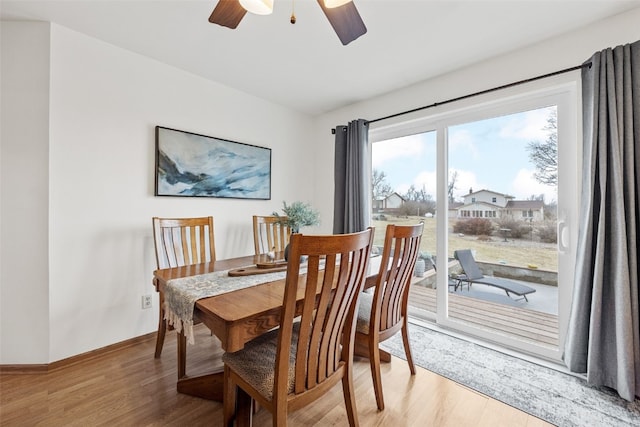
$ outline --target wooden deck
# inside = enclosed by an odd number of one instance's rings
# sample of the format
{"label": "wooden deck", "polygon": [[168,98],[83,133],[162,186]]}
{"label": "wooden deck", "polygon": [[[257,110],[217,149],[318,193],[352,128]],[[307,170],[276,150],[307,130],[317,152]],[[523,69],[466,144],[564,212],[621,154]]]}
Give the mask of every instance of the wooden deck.
{"label": "wooden deck", "polygon": [[[558,316],[523,308],[509,306],[485,301],[474,298],[449,293],[449,317],[483,328],[492,330],[511,335],[519,339],[547,346],[557,348],[559,340],[558,335]],[[416,285],[412,285],[410,292],[409,305],[422,310],[436,312],[436,289]]]}

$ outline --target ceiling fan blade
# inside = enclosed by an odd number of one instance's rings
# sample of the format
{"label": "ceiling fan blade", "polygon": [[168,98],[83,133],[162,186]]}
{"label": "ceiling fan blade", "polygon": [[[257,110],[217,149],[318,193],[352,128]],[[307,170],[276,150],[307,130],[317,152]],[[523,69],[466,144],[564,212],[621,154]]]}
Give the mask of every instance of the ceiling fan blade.
{"label": "ceiling fan blade", "polygon": [[346,45],[367,32],[367,29],[353,1],[347,3],[341,6],[334,8],[327,8],[324,4],[324,0],[317,0],[319,4],[343,45]]}
{"label": "ceiling fan blade", "polygon": [[240,4],[238,0],[219,0],[219,1],[209,18],[209,22],[233,29],[235,29],[247,12]]}

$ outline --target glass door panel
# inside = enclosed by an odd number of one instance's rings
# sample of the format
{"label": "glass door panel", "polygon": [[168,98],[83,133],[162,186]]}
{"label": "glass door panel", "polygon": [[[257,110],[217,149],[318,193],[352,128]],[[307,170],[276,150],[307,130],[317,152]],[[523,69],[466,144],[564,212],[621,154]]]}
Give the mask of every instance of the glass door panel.
{"label": "glass door panel", "polygon": [[479,329],[488,334],[500,334],[513,340],[554,349],[558,347],[558,312],[557,185],[558,170],[557,143],[557,107],[549,106],[448,127],[448,169],[452,196],[448,208],[449,229],[447,234],[449,263],[448,318],[462,328]]}
{"label": "glass door panel", "polygon": [[[373,216],[377,245],[382,244],[387,223],[426,222],[422,243],[425,273],[418,264],[410,296],[410,315],[434,322],[443,327],[485,341],[557,361],[561,358],[571,302],[577,228],[579,160],[580,156],[576,82],[568,82],[474,105],[372,130]],[[473,259],[475,271],[466,273],[455,256],[457,250]],[[478,273],[498,281],[479,280]]]}
{"label": "glass door panel", "polygon": [[436,272],[434,268],[434,260],[436,252],[436,190],[437,186],[436,171],[436,145],[435,132],[431,131],[373,143],[372,156],[373,183],[372,224],[376,228],[375,244],[381,251],[387,224],[414,224],[420,221],[424,222],[424,230],[421,242],[421,253],[415,268],[409,302],[412,315],[428,319],[435,319],[436,305]]}

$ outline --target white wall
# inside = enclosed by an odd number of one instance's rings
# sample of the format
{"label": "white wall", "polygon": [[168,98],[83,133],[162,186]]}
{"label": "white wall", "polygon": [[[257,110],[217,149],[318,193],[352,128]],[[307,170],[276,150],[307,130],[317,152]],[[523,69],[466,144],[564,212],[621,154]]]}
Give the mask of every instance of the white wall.
{"label": "white wall", "polygon": [[[371,120],[507,84],[582,64],[596,52],[607,48],[640,40],[640,7],[563,36],[554,38],[510,54],[498,57],[412,86],[322,115],[315,120],[317,137],[315,157],[318,165],[318,174],[315,180],[317,203],[323,207],[322,216],[331,215],[333,203],[333,137],[330,133],[331,128],[358,118]],[[503,96],[499,93],[481,98],[472,98],[467,101],[454,103],[421,112],[371,124],[370,129],[377,129],[436,112],[450,111],[475,102]],[[426,45],[421,53],[428,55],[429,49]]]}
{"label": "white wall", "polygon": [[[318,136],[316,157],[318,165],[316,180],[316,199],[319,206],[331,209],[333,196],[332,186],[333,178],[332,167],[334,152],[325,148],[331,147],[332,138],[328,131],[331,127],[358,118],[372,120],[440,102],[579,65],[586,61],[596,52],[611,47],[634,42],[640,39],[640,7],[622,14],[599,22],[584,28],[496,58],[378,97],[337,110],[317,118],[315,122]],[[399,136],[400,123],[436,114],[455,111],[464,107],[501,98],[512,91],[506,90],[461,101],[371,124],[370,128],[390,139]],[[564,244],[570,249],[559,255],[559,264],[574,263],[570,256],[574,254],[577,237],[577,223],[579,200],[580,188],[576,188],[567,204],[573,206],[573,210],[560,213],[565,221],[568,238]],[[573,287],[564,285],[572,285],[574,271],[570,268],[564,271],[559,290],[559,300],[563,305],[570,304]],[[563,343],[568,323],[568,313],[561,310],[559,314],[560,336]],[[579,70],[553,79],[555,84],[561,81],[580,80]],[[576,152],[576,167],[582,154]],[[441,199],[447,197],[443,191],[437,197]],[[546,357],[559,358],[559,354],[550,354]],[[428,47],[424,47],[424,54],[428,54]],[[321,215],[328,215],[328,211],[322,211]],[[559,151],[564,153],[564,148],[560,146]]]}
{"label": "white wall", "polygon": [[0,178],[0,363],[35,363],[48,362],[49,342],[49,297],[48,224],[49,120],[49,49],[50,25],[45,23],[1,23],[1,40]]}
{"label": "white wall", "polygon": [[[37,185],[50,192],[35,196],[34,209],[49,222],[48,228],[31,234],[30,247],[39,257],[29,256],[22,269],[9,264],[8,249],[19,240],[16,235],[3,236],[2,328],[2,364],[48,363],[155,331],[157,327],[158,300],[151,283],[154,263],[151,216],[214,216],[216,250],[219,258],[253,254],[251,215],[279,211],[283,200],[312,200],[313,165],[305,154],[311,118],[56,25],[51,25],[50,44],[45,36],[25,46],[23,36],[34,31],[27,23],[3,25],[2,65],[9,58],[4,41],[20,60],[48,61],[50,49],[50,67],[38,66],[50,79],[49,102],[44,89],[36,105],[50,105],[49,115],[21,121],[19,128],[50,129],[48,140],[45,135],[38,140],[41,157],[12,176],[16,190]],[[272,199],[268,201],[204,198],[154,197],[154,125],[159,125],[272,148]],[[6,102],[9,113],[5,116],[5,96],[3,91],[3,149],[27,150],[25,135],[12,139],[4,138],[5,118],[23,102],[24,93],[13,91]],[[15,192],[4,194],[5,176],[3,161],[3,230],[12,226],[5,219],[27,215]],[[33,314],[46,318],[47,304],[32,305],[28,298],[33,291],[48,297],[48,321],[23,322]],[[141,310],[141,295],[154,294],[154,308]],[[40,347],[32,351],[24,346],[24,339],[36,333]],[[3,87],[15,84],[3,71]]]}
{"label": "white wall", "polygon": [[[331,128],[357,118],[372,119],[579,64],[601,49],[640,39],[640,8],[580,31],[382,96],[313,119],[55,25],[28,23],[2,23],[1,203],[0,284],[0,364],[35,364],[55,361],[154,331],[157,323],[157,296],[152,310],[141,310],[140,295],[153,292],[151,279],[154,262],[152,253],[151,216],[214,215],[216,224],[216,245],[219,258],[252,253],[250,215],[278,210],[283,200],[309,200],[319,208],[322,220],[320,232],[330,232],[333,210],[333,140]],[[248,201],[224,199],[157,198],[153,196],[154,152],[153,131],[155,124],[272,148],[272,201]],[[390,125],[391,120],[375,126]]]}

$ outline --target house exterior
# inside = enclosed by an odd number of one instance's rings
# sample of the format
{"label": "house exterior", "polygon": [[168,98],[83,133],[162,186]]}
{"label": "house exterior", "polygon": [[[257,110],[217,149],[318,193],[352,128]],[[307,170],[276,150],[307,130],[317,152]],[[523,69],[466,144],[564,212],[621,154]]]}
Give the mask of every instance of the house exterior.
{"label": "house exterior", "polygon": [[387,210],[399,209],[405,201],[405,199],[397,193],[394,192],[382,199],[374,200],[372,208],[374,212],[379,212]]}
{"label": "house exterior", "polygon": [[473,218],[478,218],[501,219],[509,218],[517,220],[540,221],[544,220],[544,203],[540,200],[514,200],[514,197],[509,195],[484,189],[474,192],[471,188],[469,193],[465,195],[461,204],[454,204],[450,205],[449,214],[449,218],[458,218],[462,219]]}
{"label": "house exterior", "polygon": [[464,203],[460,202],[450,202],[448,205],[448,218],[453,219],[457,218],[458,216],[458,209],[463,206],[464,206]]}
{"label": "house exterior", "polygon": [[543,201],[537,200],[510,200],[507,204],[503,211],[505,216],[510,216],[514,219],[530,220],[535,221],[542,221],[544,218],[544,205]]}

